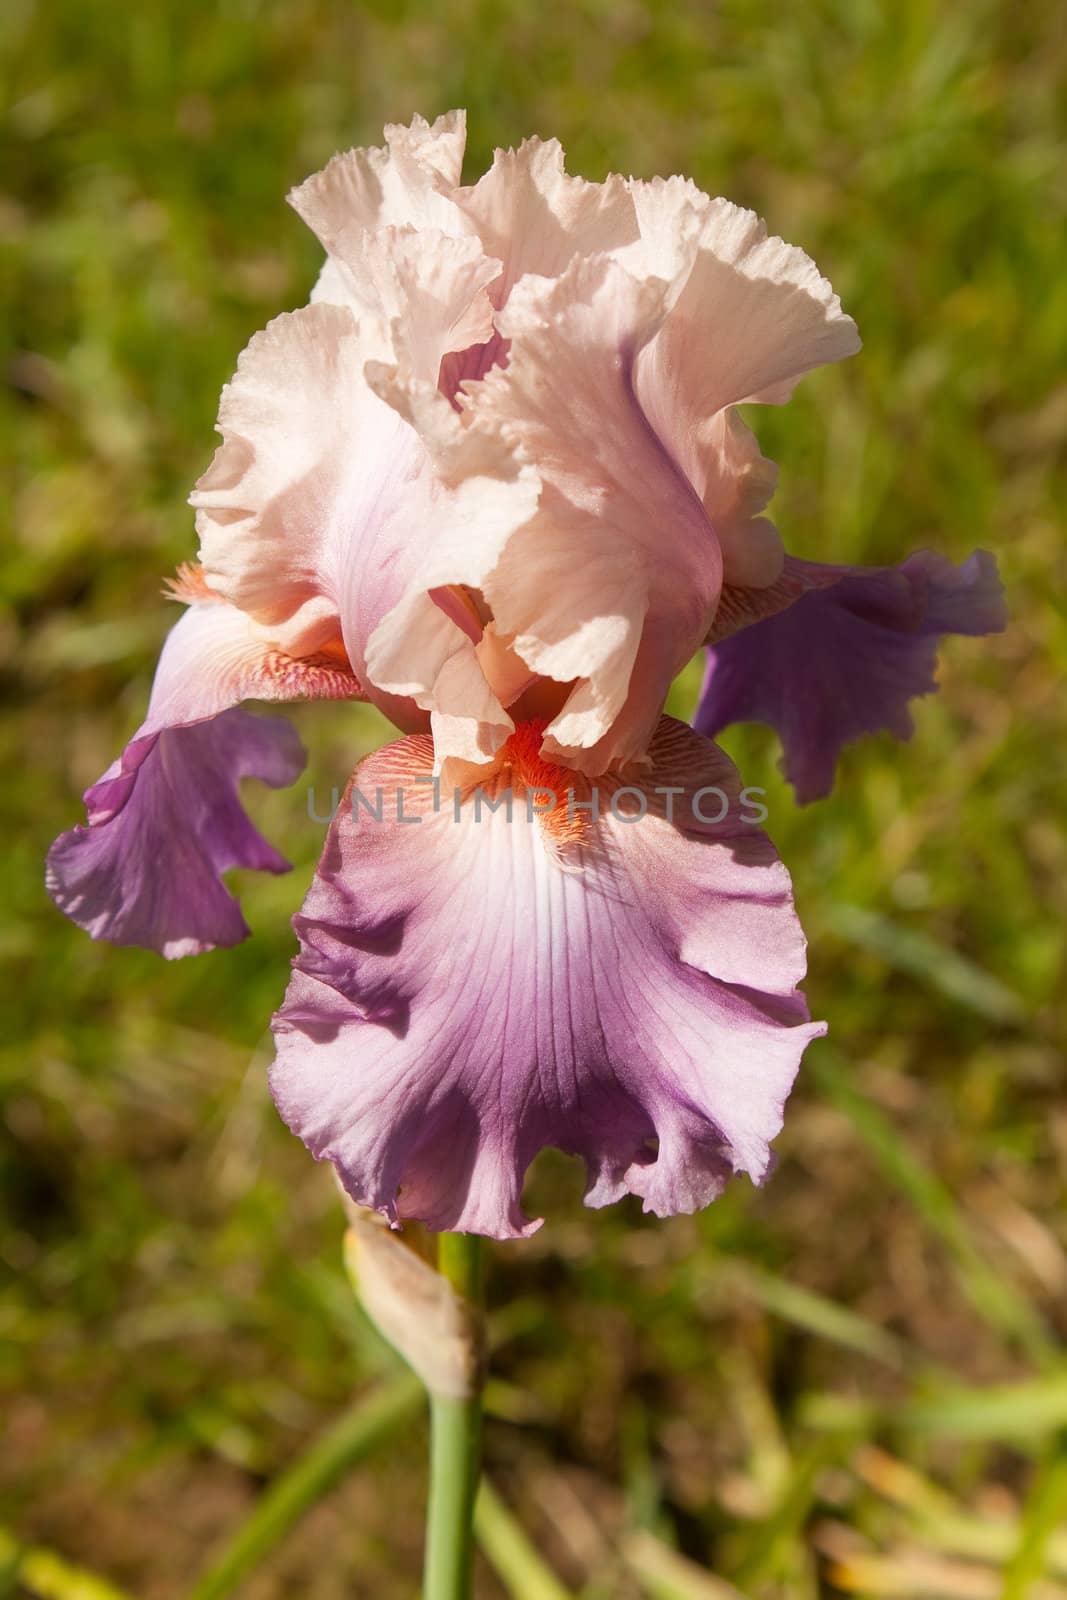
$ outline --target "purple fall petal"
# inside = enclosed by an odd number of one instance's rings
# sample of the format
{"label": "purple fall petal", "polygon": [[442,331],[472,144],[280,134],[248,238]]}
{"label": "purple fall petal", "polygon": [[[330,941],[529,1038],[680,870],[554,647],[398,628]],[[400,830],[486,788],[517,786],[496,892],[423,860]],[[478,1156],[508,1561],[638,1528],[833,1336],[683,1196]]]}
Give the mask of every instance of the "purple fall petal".
{"label": "purple fall petal", "polygon": [[237,865],[281,873],[288,863],[260,838],[241,809],[238,780],[251,775],[275,787],[292,783],[304,767],[304,751],[294,730],[280,719],[262,719],[234,709],[242,699],[362,698],[362,691],[352,672],[320,657],[298,660],[264,643],[248,616],[216,598],[190,605],[167,637],[158,665],[146,719],[121,756],[85,794],[89,822],[59,836],[49,855],[46,883],[58,907],[95,938],[146,946],[171,958],[235,944],[248,934],[239,906],[220,881],[220,872]]}
{"label": "purple fall petal", "polygon": [[85,798],[91,822],[59,836],[49,853],[46,885],[59,908],[94,938],[154,949],[171,959],[239,943],[249,932],[238,903],[221,881],[221,873],[234,866],[279,873],[288,870],[288,862],[259,835],[242,809],[238,792],[239,779],[248,775],[278,788],[296,780],[306,757],[294,729],[283,719],[258,717],[233,708],[209,720],[136,738]]}
{"label": "purple fall petal", "polygon": [[[352,1198],[395,1219],[414,1216],[435,1227],[514,1237],[533,1231],[520,1202],[524,1171],[538,1151],[549,1144],[585,1158],[589,1205],[602,1205],[634,1192],[657,1214],[694,1211],[716,1197],[734,1171],[762,1180],[803,1047],[823,1026],[811,1023],[797,984],[804,971],[804,939],[793,910],[788,873],[764,835],[738,817],[736,771],[720,752],[681,724],[662,719],[641,786],[675,785],[673,825],[654,794],[647,817],[625,823],[608,816],[560,854],[527,811],[514,769],[498,780],[515,786],[515,813],[477,811],[469,797],[455,816],[450,792],[431,810],[432,743],[419,735],[391,745],[362,764],[355,781],[372,803],[379,785],[384,798],[382,821],[341,806],[297,928],[302,946],[275,1030],[278,1050],[271,1087],[284,1119],[318,1157],[332,1161]],[[699,823],[688,808],[693,791],[713,784],[732,796],[729,819],[716,827]],[[397,821],[397,790],[418,822]],[[600,785],[602,812],[618,779]]]}
{"label": "purple fall petal", "polygon": [[999,631],[1006,625],[1006,610],[994,558],[980,550],[956,568],[944,557],[927,551],[914,554],[898,568],[829,567],[788,558],[785,578],[793,589],[809,586],[794,599],[767,594],[765,603],[785,606],[709,646],[707,672],[693,727],[710,738],[735,721],[759,721],[776,728],[784,745],[783,769],[801,804],[823,797],[831,791],[836,762],[843,746],[864,734],[887,730],[904,740],[914,731],[908,701],[935,689],[938,641],[946,633],[981,635]]}

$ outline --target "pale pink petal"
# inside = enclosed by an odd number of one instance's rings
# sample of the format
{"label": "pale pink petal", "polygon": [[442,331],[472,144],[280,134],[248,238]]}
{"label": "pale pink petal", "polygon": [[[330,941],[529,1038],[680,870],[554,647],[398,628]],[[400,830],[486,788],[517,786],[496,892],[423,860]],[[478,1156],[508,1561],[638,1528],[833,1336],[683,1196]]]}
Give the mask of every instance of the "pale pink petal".
{"label": "pale pink petal", "polygon": [[[758,216],[721,199],[705,200],[698,248],[684,283],[659,334],[639,359],[636,378],[638,392],[657,428],[683,446],[685,427],[699,426],[727,406],[753,399],[776,403],[787,400],[799,378],[814,367],[850,356],[860,348],[854,322],[842,312],[839,299],[805,252],[768,234]],[[699,489],[698,465],[695,459],[684,464]]]}
{"label": "pale pink petal", "polygon": [[387,227],[362,236],[360,254],[342,265],[329,258],[311,299],[349,307],[359,323],[365,360],[380,360],[398,367],[407,375],[437,388],[443,357],[493,336],[493,307],[485,288],[499,276],[500,263],[486,256],[477,238],[454,238],[437,230]]}
{"label": "pale pink petal", "polygon": [[464,111],[453,111],[437,119],[431,126],[417,116],[408,128],[392,124],[385,129],[386,145],[380,148],[358,148],[335,156],[326,167],[291,192],[288,200],[334,258],[358,263],[364,232],[389,225],[435,228],[456,235],[470,230],[449,197],[460,177],[466,133]]}
{"label": "pale pink petal", "polygon": [[218,425],[223,441],[192,495],[207,582],[226,599],[272,629],[282,645],[301,655],[339,631],[337,569],[350,542],[367,528],[390,472],[404,473],[422,455],[417,441],[367,387],[362,369],[365,358],[356,321],[347,308],[318,304],[277,318],[251,340],[221,398]]}
{"label": "pale pink petal", "polygon": [[[359,324],[349,308],[321,302],[277,320],[252,341],[223,397],[219,422],[225,441],[194,494],[205,569],[210,586],[261,622],[289,650],[300,655],[341,630],[351,663],[377,705],[404,728],[427,726],[432,673],[418,702],[391,687],[390,672],[369,670],[364,652],[379,622],[410,590],[417,565],[439,546],[478,540],[484,530],[492,547],[530,514],[537,479],[516,464],[514,446],[498,433],[460,431],[459,418],[435,386],[442,354],[457,340],[464,342],[490,312],[483,287],[488,269],[475,242],[387,229],[368,240],[368,273],[378,279],[382,313]],[[404,658],[392,678],[419,676]],[[425,649],[438,661],[437,645],[430,638]],[[404,638],[393,640],[404,657]]]}
{"label": "pale pink petal", "polygon": [[[492,372],[472,393],[474,416],[515,436],[546,484],[537,515],[509,540],[481,586],[499,629],[514,638],[514,650],[533,670],[562,683],[579,680],[560,716],[548,729],[545,747],[590,772],[585,753],[597,748],[597,759],[619,759],[648,741],[670,682],[706,634],[718,601],[722,559],[711,525],[689,482],[650,425],[634,395],[634,361],[662,323],[669,285],[657,278],[639,281],[609,257],[575,261],[559,281],[528,278],[519,285],[498,321],[512,341],[509,367]],[[635,661],[644,636],[654,641],[655,680],[641,685],[642,725],[615,737],[614,726],[627,701]]]}
{"label": "pale pink petal", "polygon": [[502,262],[502,274],[492,293],[497,306],[504,304],[513,285],[525,274],[558,277],[575,257],[609,252],[638,238],[637,220],[626,182],[616,174],[600,184],[566,174],[563,150],[557,140],[528,139],[516,150],[496,150],[491,168],[474,186],[457,190],[452,198],[473,226],[487,254]]}
{"label": "pale pink petal", "polygon": [[821,364],[845,358],[860,347],[855,328],[830,286],[804,252],[768,235],[760,218],[721,199],[711,200],[685,179],[632,185],[644,249],[664,254],[673,238],[700,218],[696,248],[689,262],[673,244],[674,258],[682,261],[663,326],[635,360],[635,391],[650,422],[699,494],[722,546],[725,582],[764,588],[780,575],[785,552],[773,524],[757,515],[773,492],[775,468],[762,457],[753,437],[729,407],[746,400],[784,402],[802,374]]}

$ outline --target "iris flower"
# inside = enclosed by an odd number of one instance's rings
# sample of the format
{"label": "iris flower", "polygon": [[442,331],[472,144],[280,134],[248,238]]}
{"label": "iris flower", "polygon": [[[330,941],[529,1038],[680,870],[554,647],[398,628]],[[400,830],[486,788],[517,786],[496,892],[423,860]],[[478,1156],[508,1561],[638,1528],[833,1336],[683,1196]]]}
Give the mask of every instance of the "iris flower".
{"label": "iris flower", "polygon": [[[301,946],[275,1027],[274,1095],[283,1117],[361,1205],[434,1227],[512,1237],[530,1233],[520,1194],[529,1161],[550,1144],[585,1159],[591,1206],[636,1193],[658,1215],[704,1207],[738,1171],[761,1182],[803,1048],[819,1032],[799,991],[806,953],[786,870],[754,820],[734,767],[708,736],[741,717],[774,724],[801,800],[827,791],[841,744],[875,728],[909,734],[908,700],[931,689],[938,637],[1004,625],[995,565],[981,551],[959,567],[926,552],[891,570],[818,565],[789,558],[765,510],[776,476],[735,407],[785,401],[804,372],[857,351],[857,329],[809,257],[767,233],[758,217],[681,179],[590,183],[566,174],[559,143],[530,140],[462,187],[463,114],[386,129],[385,147],[343,153],[289,197],[327,252],[310,304],[278,318],[251,341],[221,399],[221,446],[193,494],[201,554],[171,585],[185,611],[165,642],[144,725],[86,797],[89,823],[60,837],[49,856],[49,888],[60,907],[93,936],[182,956],[236,943],[249,931],[221,876],[231,866],[285,869],[240,807],[239,779],[292,783],[304,756],[288,724],[239,709],[244,700],[370,699],[405,735],[362,763],[335,818],[296,929]],[[670,681],[704,645],[710,665],[694,729],[662,715]]]}

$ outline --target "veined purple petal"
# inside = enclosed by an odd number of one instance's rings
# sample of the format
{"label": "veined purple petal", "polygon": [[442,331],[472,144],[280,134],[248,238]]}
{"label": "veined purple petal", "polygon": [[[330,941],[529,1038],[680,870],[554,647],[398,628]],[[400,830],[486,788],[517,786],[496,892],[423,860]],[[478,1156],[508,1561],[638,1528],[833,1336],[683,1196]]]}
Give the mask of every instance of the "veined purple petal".
{"label": "veined purple petal", "polygon": [[[846,744],[867,733],[888,730],[901,739],[909,738],[914,728],[908,701],[936,689],[937,648],[943,634],[983,635],[1004,629],[1007,614],[993,556],[979,550],[958,567],[931,551],[914,554],[898,568],[829,567],[788,558],[782,582],[772,591],[752,591],[757,620],[709,646],[707,673],[693,726],[710,738],[735,721],[759,721],[776,728],[784,745],[783,769],[802,804],[829,794],[839,753]],[[785,607],[759,619],[759,605]]]}
{"label": "veined purple petal", "polygon": [[94,938],[154,949],[171,959],[240,943],[249,933],[238,902],[222,883],[220,873],[235,866],[281,873],[290,864],[261,837],[246,815],[238,798],[238,780],[249,775],[278,788],[294,781],[304,766],[304,751],[294,729],[284,720],[257,717],[233,708],[203,723],[170,729],[134,740],[123,756],[85,796],[91,822],[59,836],[49,854],[46,886],[59,908]]}
{"label": "veined purple petal", "polygon": [[[301,943],[288,993],[274,1024],[278,1049],[271,1087],[284,1119],[318,1157],[332,1161],[352,1198],[397,1219],[416,1217],[433,1227],[516,1237],[533,1231],[521,1208],[522,1177],[535,1154],[549,1144],[585,1158],[588,1203],[597,1207],[633,1192],[656,1214],[692,1211],[714,1199],[735,1171],[761,1181],[803,1047],[818,1032],[796,987],[804,971],[804,940],[792,906],[789,876],[765,836],[741,818],[736,771],[720,751],[682,725],[663,718],[651,747],[652,769],[640,779],[648,814],[623,821],[625,806],[641,811],[640,796],[616,778],[599,782],[600,821],[559,833],[527,815],[527,796],[555,780],[575,783],[580,802],[592,798],[588,781],[543,763],[523,764],[508,745],[494,779],[456,808],[450,791],[434,811],[431,740],[413,735],[365,761],[331,829],[317,877],[296,925]],[[515,798],[510,819],[503,798],[509,786]]]}
{"label": "veined purple petal", "polygon": [[237,866],[282,873],[289,865],[255,830],[239,803],[238,780],[249,775],[277,788],[294,782],[306,760],[299,738],[287,721],[258,718],[235,708],[242,699],[361,698],[360,686],[350,671],[324,658],[297,660],[265,644],[245,614],[215,599],[191,605],[167,637],[158,666],[147,717],[122,755],[85,794],[88,822],[59,836],[49,853],[46,884],[58,907],[95,938],[156,949],[171,958],[236,944],[249,934],[237,901],[222,884],[220,873]]}

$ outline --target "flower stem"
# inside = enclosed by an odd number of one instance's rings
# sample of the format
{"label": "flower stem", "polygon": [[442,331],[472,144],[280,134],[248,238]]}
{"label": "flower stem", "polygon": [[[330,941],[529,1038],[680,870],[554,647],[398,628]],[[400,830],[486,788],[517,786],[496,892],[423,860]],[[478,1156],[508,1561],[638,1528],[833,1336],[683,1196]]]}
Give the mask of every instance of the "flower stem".
{"label": "flower stem", "polygon": [[[480,1474],[481,1454],[481,1388],[477,1385],[474,1394],[462,1400],[431,1395],[431,1458],[423,1600],[468,1600],[471,1594],[473,1543],[473,1508]],[[474,1235],[444,1233],[439,1237],[438,1269],[459,1295],[478,1309],[482,1304],[481,1240]]]}

